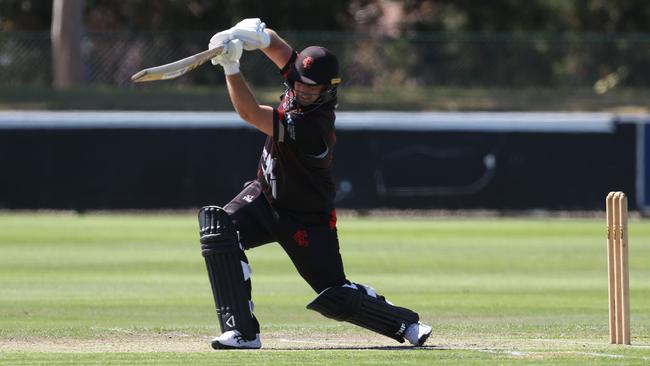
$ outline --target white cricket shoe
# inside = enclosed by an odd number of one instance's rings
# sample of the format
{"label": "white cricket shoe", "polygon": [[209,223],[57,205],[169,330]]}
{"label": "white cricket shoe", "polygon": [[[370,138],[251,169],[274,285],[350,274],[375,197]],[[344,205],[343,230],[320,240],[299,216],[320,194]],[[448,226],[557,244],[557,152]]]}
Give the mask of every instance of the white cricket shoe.
{"label": "white cricket shoe", "polygon": [[261,343],[259,333],[254,340],[248,340],[244,339],[240,332],[236,330],[230,330],[232,331],[227,331],[212,340],[212,347],[215,349],[261,349]]}
{"label": "white cricket shoe", "polygon": [[412,345],[417,346],[422,346],[426,341],[430,335],[432,331],[432,327],[422,323],[418,322],[419,323],[412,323],[407,329],[403,337],[408,340]]}

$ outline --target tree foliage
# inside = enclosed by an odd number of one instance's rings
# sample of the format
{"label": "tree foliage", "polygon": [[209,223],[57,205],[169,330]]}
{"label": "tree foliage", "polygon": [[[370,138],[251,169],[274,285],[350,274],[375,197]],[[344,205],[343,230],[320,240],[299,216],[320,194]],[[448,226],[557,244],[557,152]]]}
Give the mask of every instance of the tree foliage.
{"label": "tree foliage", "polygon": [[[273,28],[287,30],[368,30],[383,26],[398,8],[398,22],[399,32],[436,31],[497,32],[650,32],[650,2],[642,0],[621,0],[617,1],[597,0],[493,0],[489,1],[467,0],[350,0],[306,1],[284,0],[265,1],[247,0],[136,0],[122,1],[100,0],[85,0],[85,27],[91,31],[145,31],[156,30],[211,31],[226,27],[245,17],[261,17]],[[0,30],[49,30],[51,18],[51,2],[31,0],[0,0]]]}
{"label": "tree foliage", "polygon": [[650,2],[639,0],[608,1],[604,0],[530,0],[526,1],[510,0],[493,0],[485,3],[475,0],[406,0],[403,7],[406,15],[403,30],[489,32],[640,32],[650,32],[650,23],[646,22],[650,15]]}
{"label": "tree foliage", "polygon": [[26,31],[49,30],[51,21],[52,5],[52,1],[6,0],[0,0],[0,31]]}

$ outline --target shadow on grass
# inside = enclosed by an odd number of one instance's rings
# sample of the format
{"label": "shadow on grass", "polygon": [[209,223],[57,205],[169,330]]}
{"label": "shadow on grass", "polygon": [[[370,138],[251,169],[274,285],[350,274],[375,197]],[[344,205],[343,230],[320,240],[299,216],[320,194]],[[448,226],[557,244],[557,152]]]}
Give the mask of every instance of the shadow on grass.
{"label": "shadow on grass", "polygon": [[437,351],[452,350],[448,347],[434,346],[423,346],[419,347],[407,346],[346,346],[342,345],[340,346],[319,346],[298,348],[284,347],[262,348],[262,350],[273,351],[294,351],[317,350],[327,351],[346,350],[369,350],[392,351]]}

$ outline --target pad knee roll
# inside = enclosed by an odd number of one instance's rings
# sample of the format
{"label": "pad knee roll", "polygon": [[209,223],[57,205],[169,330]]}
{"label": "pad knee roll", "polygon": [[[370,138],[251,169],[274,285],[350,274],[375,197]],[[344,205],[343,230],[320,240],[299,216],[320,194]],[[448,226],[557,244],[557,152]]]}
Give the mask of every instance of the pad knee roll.
{"label": "pad knee roll", "polygon": [[[238,236],[231,219],[227,212],[223,208],[216,206],[206,206],[201,208],[198,215],[200,236],[200,243],[201,241],[204,256],[213,252],[214,250],[221,251],[230,249],[235,250],[239,248]],[[224,245],[214,245],[222,243]]]}
{"label": "pad knee roll", "polygon": [[370,295],[365,286],[355,285],[349,286],[331,287],[320,293],[306,308],[316,311],[329,318],[341,321],[346,321],[394,339],[401,343],[404,343],[404,333],[409,325],[419,321],[418,314],[408,309],[395,306],[385,301],[383,297],[378,297],[373,291]]}

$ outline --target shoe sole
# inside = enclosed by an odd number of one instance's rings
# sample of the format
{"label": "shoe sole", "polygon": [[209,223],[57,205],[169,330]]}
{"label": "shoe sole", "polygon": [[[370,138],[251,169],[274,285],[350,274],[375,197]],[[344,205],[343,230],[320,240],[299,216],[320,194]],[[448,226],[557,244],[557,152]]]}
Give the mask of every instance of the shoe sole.
{"label": "shoe sole", "polygon": [[213,349],[218,350],[225,350],[223,349],[232,350],[248,350],[259,349],[262,347],[239,347],[223,344],[217,341],[211,343]]}
{"label": "shoe sole", "polygon": [[422,336],[418,339],[418,343],[416,346],[416,347],[420,347],[424,345],[424,344],[428,339],[431,334],[431,331]]}

